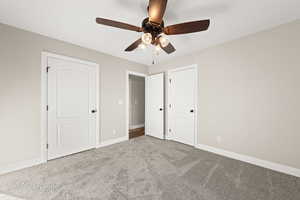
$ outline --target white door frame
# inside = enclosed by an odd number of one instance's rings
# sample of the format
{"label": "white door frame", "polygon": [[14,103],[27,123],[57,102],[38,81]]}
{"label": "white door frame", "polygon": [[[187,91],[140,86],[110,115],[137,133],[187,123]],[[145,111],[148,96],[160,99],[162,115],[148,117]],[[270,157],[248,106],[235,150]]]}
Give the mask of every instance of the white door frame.
{"label": "white door frame", "polygon": [[170,73],[178,71],[180,71],[188,69],[195,69],[196,72],[195,77],[196,82],[195,93],[195,123],[194,128],[195,132],[194,139],[194,147],[196,147],[198,143],[198,65],[196,64],[192,64],[192,65],[181,67],[173,69],[167,71],[167,84],[166,89],[167,87],[166,103],[167,101],[166,108],[167,109],[166,116],[166,139],[172,139],[172,138],[169,133],[169,123],[170,117],[169,119],[170,114],[169,103],[170,95],[169,90],[170,92],[170,83],[169,81]]}
{"label": "white door frame", "polygon": [[96,116],[96,126],[95,149],[98,145],[99,147],[100,131],[100,123],[99,119],[100,114],[99,103],[99,65],[95,63],[74,58],[60,55],[47,52],[42,52],[41,65],[41,159],[42,163],[46,163],[48,159],[48,152],[47,148],[48,138],[48,115],[47,111],[48,97],[48,80],[47,71],[48,63],[47,65],[48,57],[56,58],[79,63],[91,66],[96,68],[96,107],[97,111]]}
{"label": "white door frame", "polygon": [[[129,140],[129,76],[132,75],[142,77],[146,78],[145,79],[145,89],[146,87],[146,80],[147,74],[141,73],[130,71],[127,70],[126,73],[126,79],[125,77],[126,84],[125,82],[126,88],[126,101],[125,105],[126,121],[126,127],[125,125],[126,130],[125,131],[127,139]],[[145,90],[145,127],[146,125],[146,88]]]}

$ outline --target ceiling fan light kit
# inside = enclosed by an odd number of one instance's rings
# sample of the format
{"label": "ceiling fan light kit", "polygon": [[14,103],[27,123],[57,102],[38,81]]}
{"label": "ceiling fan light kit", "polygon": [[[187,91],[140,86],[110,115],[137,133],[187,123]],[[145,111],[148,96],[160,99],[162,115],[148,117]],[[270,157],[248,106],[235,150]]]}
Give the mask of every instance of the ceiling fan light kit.
{"label": "ceiling fan light kit", "polygon": [[142,50],[146,48],[146,45],[144,43],[140,43],[142,44],[139,44],[138,48],[142,49]]}
{"label": "ceiling fan light kit", "polygon": [[143,49],[150,45],[155,45],[155,51],[159,53],[162,48],[168,55],[176,51],[175,47],[172,45],[166,35],[172,35],[185,34],[203,31],[207,30],[210,24],[210,20],[204,20],[189,22],[178,24],[173,25],[165,27],[163,19],[167,4],[167,0],[149,0],[148,13],[149,17],[145,18],[142,23],[142,27],[139,27],[125,23],[102,18],[97,18],[96,21],[99,24],[110,26],[127,30],[139,32],[143,32],[142,36],[136,41],[124,50],[127,51],[132,51],[138,48]]}
{"label": "ceiling fan light kit", "polygon": [[155,50],[156,54],[159,54],[160,50],[161,52],[161,48],[158,44],[156,47],[155,45]]}
{"label": "ceiling fan light kit", "polygon": [[165,36],[166,35],[162,33],[159,37],[158,39],[159,39],[160,44],[164,49],[167,45],[168,47],[169,42],[170,44],[169,39]]}
{"label": "ceiling fan light kit", "polygon": [[146,45],[150,45],[152,42],[152,38],[153,40],[152,35],[151,33],[144,33],[142,36],[142,42]]}

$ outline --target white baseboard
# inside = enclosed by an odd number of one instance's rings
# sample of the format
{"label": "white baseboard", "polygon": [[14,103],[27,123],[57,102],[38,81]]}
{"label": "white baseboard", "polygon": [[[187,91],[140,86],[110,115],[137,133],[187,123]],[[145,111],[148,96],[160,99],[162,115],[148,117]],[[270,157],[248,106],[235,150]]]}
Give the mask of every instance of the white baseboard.
{"label": "white baseboard", "polygon": [[41,158],[38,158],[34,159],[22,161],[17,162],[10,164],[7,165],[2,167],[1,165],[0,167],[0,175],[11,172],[19,170],[30,167],[41,164],[43,163]]}
{"label": "white baseboard", "polygon": [[2,194],[0,194],[0,200],[25,200],[20,198],[19,198],[8,195]]}
{"label": "white baseboard", "polygon": [[[7,166],[0,166],[0,175],[15,171],[30,167],[38,165],[44,163],[42,159],[41,158],[38,158],[34,159],[22,161],[21,161],[6,165]],[[129,140],[128,136],[124,136],[119,138],[118,138],[102,142],[95,148],[98,148],[103,147],[118,143]]]}
{"label": "white baseboard", "polygon": [[128,136],[125,136],[118,138],[105,141],[101,142],[97,147],[98,148],[107,146],[118,143],[125,141],[127,141],[129,139]]}
{"label": "white baseboard", "polygon": [[130,129],[134,129],[141,128],[145,126],[144,124],[141,124],[137,125],[130,125],[129,127]]}
{"label": "white baseboard", "polygon": [[196,148],[206,151],[221,155],[227,157],[245,162],[262,167],[266,168],[283,173],[291,175],[298,177],[300,177],[300,169],[295,168],[288,166],[272,162],[260,159],[253,157],[240,154],[224,150],[209,146],[207,145],[199,144],[195,146],[197,147]]}

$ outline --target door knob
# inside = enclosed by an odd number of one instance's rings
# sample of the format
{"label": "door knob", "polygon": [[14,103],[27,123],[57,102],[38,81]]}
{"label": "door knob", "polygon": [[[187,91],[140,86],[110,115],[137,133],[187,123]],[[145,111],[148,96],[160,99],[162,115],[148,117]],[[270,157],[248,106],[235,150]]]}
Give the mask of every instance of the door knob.
{"label": "door knob", "polygon": [[161,111],[163,111],[163,108],[158,109]]}
{"label": "door knob", "polygon": [[98,111],[95,109],[90,111],[92,112],[90,113],[96,113]]}
{"label": "door knob", "polygon": [[192,109],[189,111],[192,113],[194,113],[194,110]]}

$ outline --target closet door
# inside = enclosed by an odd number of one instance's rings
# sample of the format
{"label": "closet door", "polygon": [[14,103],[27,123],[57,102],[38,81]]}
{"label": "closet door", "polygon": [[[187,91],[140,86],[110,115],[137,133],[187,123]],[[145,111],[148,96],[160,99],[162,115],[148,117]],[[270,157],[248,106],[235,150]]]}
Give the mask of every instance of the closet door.
{"label": "closet door", "polygon": [[195,145],[196,135],[196,97],[197,83],[196,79],[197,75],[197,71],[195,67],[189,67],[170,71],[169,74],[168,100],[169,104],[168,113],[168,122],[170,138],[175,141],[190,145]]}
{"label": "closet door", "polygon": [[90,149],[95,147],[97,110],[96,93],[96,68],[91,66],[56,58],[48,57],[48,66],[50,66],[48,74],[48,160],[49,160]]}

